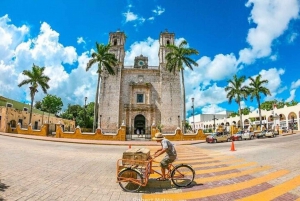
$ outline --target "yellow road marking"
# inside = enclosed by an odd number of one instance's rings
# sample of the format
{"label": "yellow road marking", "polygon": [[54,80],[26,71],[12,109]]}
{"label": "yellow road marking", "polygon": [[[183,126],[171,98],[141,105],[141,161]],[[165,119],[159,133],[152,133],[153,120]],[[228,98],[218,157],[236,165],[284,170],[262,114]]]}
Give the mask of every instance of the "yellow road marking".
{"label": "yellow road marking", "polygon": [[218,157],[214,157],[199,159],[199,158],[188,160],[181,160],[179,159],[172,163],[175,164],[185,163],[198,162],[205,162],[209,161],[224,160],[229,160],[236,157],[232,156],[220,156]]}
{"label": "yellow road marking", "polygon": [[294,201],[300,201],[300,198],[299,198]]}
{"label": "yellow road marking", "polygon": [[295,188],[300,185],[300,176],[298,176],[294,178],[276,186],[268,189],[264,191],[248,197],[242,199],[238,199],[241,201],[245,201],[260,200],[272,200],[279,196],[280,196],[289,191]]}
{"label": "yellow road marking", "polygon": [[237,191],[257,185],[282,176],[288,173],[290,171],[284,170],[280,170],[275,172],[250,180],[238,183],[217,187],[210,189],[198,190],[186,192],[176,193],[153,194],[146,194],[142,195],[143,200],[144,199],[149,199],[158,200],[167,199],[175,201],[176,200],[181,200],[194,199],[207,197]]}
{"label": "yellow road marking", "polygon": [[193,168],[202,167],[206,167],[213,166],[222,165],[236,163],[244,161],[243,159],[235,159],[233,160],[227,161],[215,162],[202,164],[192,165]]}
{"label": "yellow road marking", "polygon": [[[249,166],[253,166],[257,164],[256,162],[250,162],[248,163],[247,163],[236,165],[224,167],[216,168],[211,168],[203,170],[197,170],[196,169],[195,174],[201,174],[217,172],[225,171],[235,169],[237,169]],[[160,168],[161,167],[156,167],[156,166],[152,168],[155,170],[159,170]]]}
{"label": "yellow road marking", "polygon": [[197,183],[204,183],[216,181],[223,180],[227,179],[234,178],[246,175],[252,174],[258,172],[267,170],[271,168],[271,166],[265,166],[261,167],[258,167],[243,171],[234,173],[227,174],[223,175],[220,175],[209,177],[200,178],[193,180]]}

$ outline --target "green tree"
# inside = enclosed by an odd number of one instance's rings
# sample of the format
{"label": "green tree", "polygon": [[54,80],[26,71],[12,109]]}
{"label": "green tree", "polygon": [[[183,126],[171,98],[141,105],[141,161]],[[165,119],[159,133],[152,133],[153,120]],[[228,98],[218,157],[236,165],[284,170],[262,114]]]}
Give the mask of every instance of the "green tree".
{"label": "green tree", "polygon": [[[183,105],[183,122],[186,122],[186,113],[185,96],[184,73],[185,66],[192,70],[193,70],[193,66],[198,66],[198,63],[191,58],[190,57],[190,56],[199,54],[199,52],[195,49],[187,47],[187,42],[188,41],[184,40],[177,46],[172,44],[167,45],[167,47],[170,51],[166,56],[167,63],[166,64],[166,69],[174,73],[175,76],[176,72],[180,72],[181,74],[182,85]],[[183,127],[184,131],[185,131],[185,126]]]}
{"label": "green tree", "polygon": [[272,110],[273,108],[274,103],[276,103],[276,100],[272,100],[274,101],[266,101],[261,104],[261,109],[268,111]]}
{"label": "green tree", "polygon": [[58,97],[54,95],[47,94],[47,96],[43,98],[42,103],[41,103],[43,111],[45,111],[49,113],[48,116],[48,124],[49,122],[50,113],[55,114],[56,114],[61,110],[63,106],[63,102],[62,102],[61,98]]}
{"label": "green tree", "polygon": [[265,96],[269,95],[270,97],[271,95],[270,90],[262,85],[264,85],[268,83],[268,80],[261,80],[261,76],[260,74],[254,78],[253,77],[249,77],[250,81],[250,83],[247,89],[250,95],[250,99],[252,102],[255,97],[258,105],[259,112],[260,126],[262,125],[261,108],[261,95],[259,94],[263,94]]}
{"label": "green tree", "polygon": [[92,53],[92,57],[87,64],[86,71],[88,71],[94,64],[98,63],[98,70],[97,68],[98,77],[96,93],[95,100],[94,115],[93,132],[95,131],[95,127],[97,127],[98,118],[99,98],[99,91],[101,80],[101,75],[104,70],[105,70],[111,75],[115,75],[115,73],[113,67],[117,65],[117,61],[119,61],[115,58],[115,54],[109,53],[110,45],[98,44],[96,41],[96,49],[97,51]]}
{"label": "green tree", "polygon": [[40,67],[34,64],[33,63],[32,70],[33,71],[28,70],[24,70],[22,74],[28,77],[29,78],[25,79],[18,84],[19,88],[20,87],[26,84],[30,84],[30,88],[29,86],[30,91],[31,103],[30,113],[29,122],[28,124],[31,124],[32,114],[33,104],[35,95],[38,91],[38,87],[40,86],[45,94],[47,94],[47,89],[49,89],[48,80],[49,82],[50,78],[44,74],[45,67]]}
{"label": "green tree", "polygon": [[249,107],[244,108],[242,109],[242,113],[243,115],[247,115],[251,112]]}
{"label": "green tree", "polygon": [[241,102],[242,100],[246,100],[248,92],[246,86],[243,86],[243,84],[245,80],[245,76],[237,77],[235,74],[232,79],[233,80],[228,80],[228,85],[225,89],[226,93],[227,91],[227,97],[229,101],[229,103],[231,103],[233,99],[238,105],[239,107],[240,125],[242,130],[243,128],[242,113],[241,106]]}

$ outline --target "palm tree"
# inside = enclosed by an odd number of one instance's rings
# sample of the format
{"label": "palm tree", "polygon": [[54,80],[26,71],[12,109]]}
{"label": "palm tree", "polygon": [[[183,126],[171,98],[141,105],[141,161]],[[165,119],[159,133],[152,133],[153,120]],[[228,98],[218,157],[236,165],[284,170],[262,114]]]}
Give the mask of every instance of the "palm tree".
{"label": "palm tree", "polygon": [[263,86],[264,84],[268,83],[268,80],[261,80],[261,76],[260,74],[254,78],[253,77],[249,77],[250,81],[251,81],[248,87],[247,86],[248,93],[249,91],[251,101],[253,101],[254,98],[256,98],[258,105],[259,112],[260,124],[260,128],[262,124],[261,110],[261,106],[260,99],[261,99],[260,95],[261,93],[265,95],[265,96],[269,95],[271,96],[270,90]]}
{"label": "palm tree", "polygon": [[99,91],[101,79],[101,75],[104,69],[111,75],[115,75],[115,73],[113,67],[117,65],[117,61],[119,61],[115,58],[115,54],[109,53],[110,45],[98,44],[96,41],[96,49],[97,51],[92,53],[92,57],[87,64],[86,71],[88,71],[91,67],[93,65],[98,62],[98,67],[97,71],[98,75],[98,79],[96,93],[95,100],[94,113],[93,132],[95,131],[95,127],[97,127],[98,113],[99,102],[98,104],[99,96]]}
{"label": "palm tree", "polygon": [[32,86],[28,87],[30,88],[31,106],[30,111],[29,123],[27,124],[31,124],[32,114],[33,105],[35,94],[35,93],[39,91],[36,89],[40,86],[45,94],[47,94],[47,89],[49,89],[48,81],[51,79],[47,76],[43,74],[45,69],[45,67],[40,67],[34,64],[33,63],[32,70],[33,71],[25,70],[21,73],[29,78],[22,81],[22,82],[17,85],[20,87],[26,84],[30,84]]}
{"label": "palm tree", "polygon": [[235,102],[239,105],[239,112],[241,127],[242,130],[243,128],[242,114],[241,105],[241,101],[246,99],[246,98],[248,95],[247,87],[246,86],[242,86],[244,81],[245,81],[245,76],[238,77],[235,75],[234,75],[232,80],[228,80],[228,86],[224,88],[227,93],[227,97],[229,101],[230,104],[234,98]]}
{"label": "palm tree", "polygon": [[[167,47],[170,51],[166,56],[167,63],[166,64],[166,69],[175,74],[176,72],[177,71],[181,73],[182,84],[183,106],[183,122],[186,122],[186,114],[185,95],[184,74],[183,69],[184,71],[184,66],[186,66],[190,69],[193,70],[193,66],[198,66],[198,63],[192,59],[191,60],[190,56],[199,54],[199,52],[195,49],[187,47],[187,42],[188,41],[184,40],[177,46],[172,44],[167,45]],[[185,127],[184,130],[182,131],[185,131]]]}

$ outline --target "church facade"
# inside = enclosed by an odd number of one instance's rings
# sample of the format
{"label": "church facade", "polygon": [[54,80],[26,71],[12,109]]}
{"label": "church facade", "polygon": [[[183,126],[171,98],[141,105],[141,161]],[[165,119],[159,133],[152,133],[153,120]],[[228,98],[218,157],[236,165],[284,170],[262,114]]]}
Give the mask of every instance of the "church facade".
{"label": "church facade", "polygon": [[167,44],[174,44],[174,33],[165,32],[161,32],[159,38],[159,48],[158,52],[159,62],[159,66],[148,66],[148,58],[142,55],[136,55],[133,66],[124,66],[125,51],[124,47],[126,38],[124,32],[110,32],[109,39],[109,44],[111,45],[110,52],[114,53],[118,61],[118,65],[114,67],[115,75],[109,75],[105,70],[102,74],[99,101],[99,119],[98,123],[103,132],[113,132],[122,125],[126,124],[126,137],[129,138],[137,134],[143,134],[144,137],[150,136],[150,131],[152,124],[162,128],[162,133],[174,133],[177,127],[180,127],[182,117],[183,99],[182,101],[180,75],[179,71],[175,74],[170,72],[165,69],[166,63],[165,55],[168,53]]}

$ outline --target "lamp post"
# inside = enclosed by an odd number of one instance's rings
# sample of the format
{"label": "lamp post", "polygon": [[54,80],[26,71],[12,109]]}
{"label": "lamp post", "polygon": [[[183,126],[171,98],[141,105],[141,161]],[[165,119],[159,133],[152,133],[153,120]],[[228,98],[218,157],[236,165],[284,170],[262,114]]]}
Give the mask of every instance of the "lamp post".
{"label": "lamp post", "polygon": [[100,129],[101,127],[101,119],[102,115],[100,115],[100,123],[99,121],[100,125]]}
{"label": "lamp post", "polygon": [[215,130],[215,120],[219,120],[214,116],[216,115],[213,115],[213,119],[211,120],[214,120],[214,132]]}
{"label": "lamp post", "polygon": [[85,128],[87,127],[86,122],[86,105],[87,97],[85,97],[85,101],[84,110],[85,114],[84,118],[84,122]]}
{"label": "lamp post", "polygon": [[180,115],[178,115],[178,126],[180,129]]}
{"label": "lamp post", "polygon": [[194,98],[192,98],[192,102],[193,116],[193,132],[195,132],[195,126],[194,113]]}

